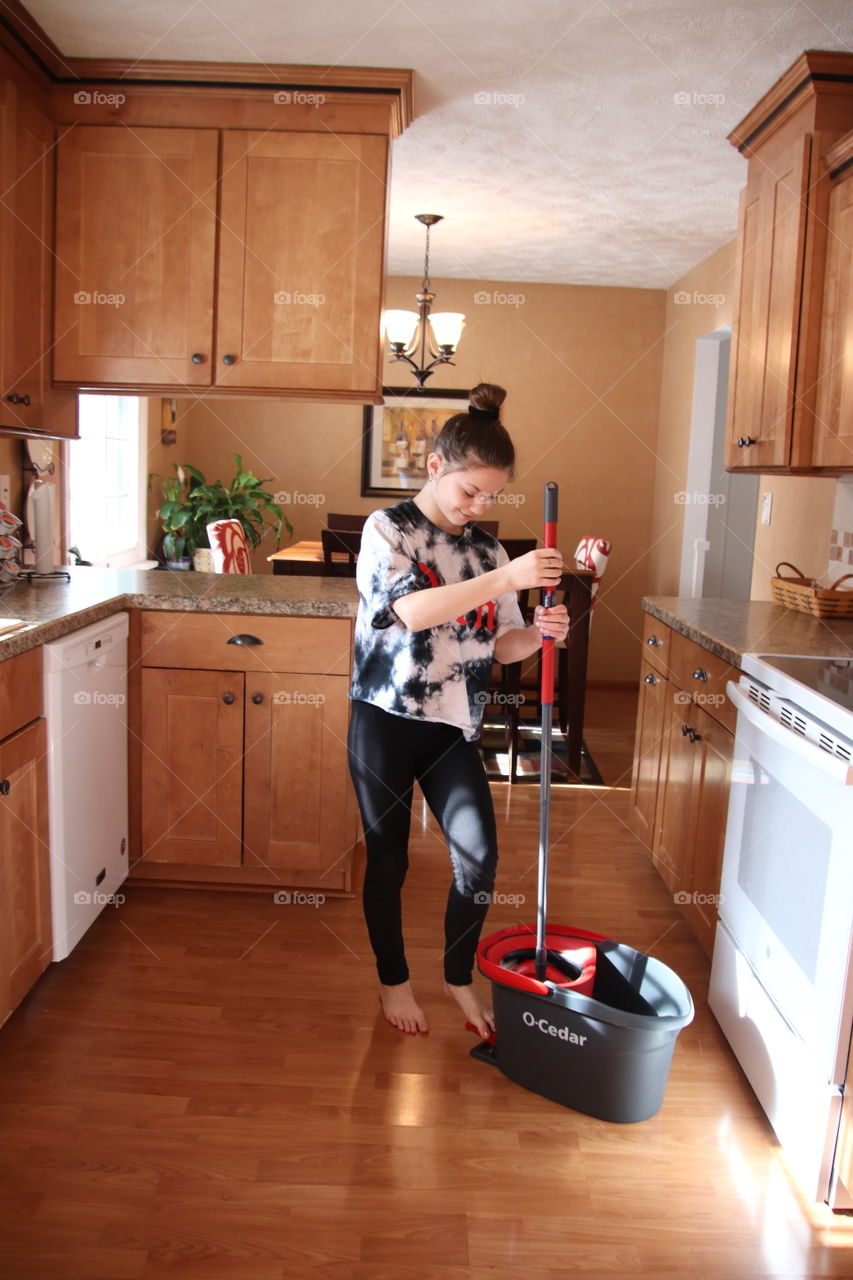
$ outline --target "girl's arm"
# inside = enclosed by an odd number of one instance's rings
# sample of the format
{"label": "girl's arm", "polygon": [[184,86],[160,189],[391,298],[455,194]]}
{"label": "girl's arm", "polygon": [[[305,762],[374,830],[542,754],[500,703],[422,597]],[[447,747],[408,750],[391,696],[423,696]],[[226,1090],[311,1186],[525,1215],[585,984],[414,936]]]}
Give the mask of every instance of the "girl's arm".
{"label": "girl's arm", "polygon": [[507,664],[521,661],[535,653],[541,648],[544,635],[551,635],[556,640],[564,640],[568,634],[569,620],[566,605],[560,605],[549,609],[537,608],[534,623],[525,628],[507,631],[495,642],[494,659],[500,663]]}
{"label": "girl's arm", "polygon": [[538,587],[556,588],[562,575],[562,558],[559,551],[541,548],[528,553],[496,569],[461,582],[413,592],[395,601],[392,607],[409,630],[418,631],[449,622],[506,592]]}

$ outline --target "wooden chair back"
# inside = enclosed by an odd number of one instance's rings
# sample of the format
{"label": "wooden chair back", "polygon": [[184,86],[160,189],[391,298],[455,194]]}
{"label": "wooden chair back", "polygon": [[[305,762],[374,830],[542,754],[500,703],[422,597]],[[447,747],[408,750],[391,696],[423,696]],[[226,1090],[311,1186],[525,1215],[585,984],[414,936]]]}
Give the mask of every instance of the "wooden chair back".
{"label": "wooden chair back", "polygon": [[480,529],[492,536],[497,537],[499,528],[499,521],[487,521],[475,520],[470,523],[475,524]]}
{"label": "wooden chair back", "polygon": [[326,525],[329,530],[361,531],[367,518],[365,515],[334,513],[328,513],[326,519]]}
{"label": "wooden chair back", "polygon": [[[327,529],[321,529],[321,536],[323,552],[323,576],[355,577],[357,557],[360,549],[362,531]],[[346,554],[346,559],[340,558]]]}

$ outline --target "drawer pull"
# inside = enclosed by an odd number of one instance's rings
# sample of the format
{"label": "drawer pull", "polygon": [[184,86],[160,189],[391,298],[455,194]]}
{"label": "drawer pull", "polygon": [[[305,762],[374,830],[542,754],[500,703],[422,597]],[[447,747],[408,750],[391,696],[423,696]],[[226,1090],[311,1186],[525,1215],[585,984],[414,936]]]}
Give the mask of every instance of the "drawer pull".
{"label": "drawer pull", "polygon": [[653,674],[649,673],[644,678],[644,682],[649,685],[654,685],[657,683],[657,679]]}
{"label": "drawer pull", "polygon": [[226,643],[232,645],[245,646],[258,645],[262,645],[263,641],[259,638],[253,635],[245,633],[241,633],[229,638]]}
{"label": "drawer pull", "polygon": [[710,677],[706,670],[700,667],[692,673],[692,678],[699,681],[708,682]]}
{"label": "drawer pull", "polygon": [[649,646],[656,647],[661,646],[662,642],[656,635],[653,635],[648,638],[646,642]]}
{"label": "drawer pull", "polygon": [[0,795],[5,796],[9,794],[11,787],[10,780],[7,778],[0,781]]}
{"label": "drawer pull", "polygon": [[255,705],[259,705],[263,703],[264,697],[263,693],[258,692],[252,693],[252,701]]}
{"label": "drawer pull", "polygon": [[737,438],[737,445],[741,448],[750,447],[756,443],[756,438],[746,436]]}
{"label": "drawer pull", "polygon": [[223,364],[230,366],[236,363],[236,357],[232,354],[229,353],[222,356]]}
{"label": "drawer pull", "polygon": [[204,357],[202,353],[197,352],[192,354],[191,360],[194,365],[201,365],[204,361]]}
{"label": "drawer pull", "polygon": [[227,705],[232,705],[235,700],[235,696],[233,692],[226,692],[223,696],[223,702]]}
{"label": "drawer pull", "polygon": [[8,402],[14,405],[18,405],[29,406],[31,402],[29,394],[21,395],[17,393],[12,393],[6,396]]}

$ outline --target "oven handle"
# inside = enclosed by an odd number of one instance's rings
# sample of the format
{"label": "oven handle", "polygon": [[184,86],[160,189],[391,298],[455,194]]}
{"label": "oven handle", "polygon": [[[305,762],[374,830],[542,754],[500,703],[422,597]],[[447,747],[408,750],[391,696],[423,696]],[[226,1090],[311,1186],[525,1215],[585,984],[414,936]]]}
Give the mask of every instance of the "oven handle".
{"label": "oven handle", "polygon": [[727,693],[738,712],[763,734],[787,750],[799,756],[828,775],[834,780],[848,786],[853,784],[853,765],[826,752],[782,725],[756,707],[742,692],[738,686],[729,681],[726,686]]}

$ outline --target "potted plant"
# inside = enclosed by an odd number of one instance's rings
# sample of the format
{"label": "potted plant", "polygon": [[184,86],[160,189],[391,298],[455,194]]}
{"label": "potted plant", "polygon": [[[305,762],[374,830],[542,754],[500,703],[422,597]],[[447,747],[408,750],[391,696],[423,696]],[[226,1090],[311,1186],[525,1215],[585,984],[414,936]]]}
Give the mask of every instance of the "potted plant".
{"label": "potted plant", "polygon": [[262,480],[249,469],[244,469],[241,455],[234,455],[236,474],[228,486],[219,480],[209,481],[199,469],[188,464],[174,465],[175,476],[161,479],[163,502],[156,512],[163,525],[163,555],[168,567],[188,568],[190,555],[196,557],[196,569],[211,568],[207,524],[222,519],[238,519],[242,524],[249,546],[255,548],[268,533],[274,533],[278,547],[283,526],[292,535],[293,526],[275,501],[275,496],[266,489],[267,479]]}
{"label": "potted plant", "polygon": [[194,516],[194,509],[190,499],[194,481],[187,474],[187,468],[173,464],[176,475],[161,480],[163,501],[156,513],[161,521],[163,531],[162,554],[167,569],[188,570],[192,567],[191,555],[198,545],[199,535]]}
{"label": "potted plant", "polygon": [[242,525],[250,548],[255,548],[268,533],[274,533],[278,547],[283,526],[292,535],[293,527],[272,495],[264,487],[269,481],[259,479],[250,469],[244,469],[241,455],[234,454],[236,473],[229,486],[218,480],[208,482],[202,472],[188,464],[185,469],[190,478],[189,502],[191,507],[193,526],[196,532],[196,546],[209,547],[206,529],[207,524],[221,519],[238,519]]}

